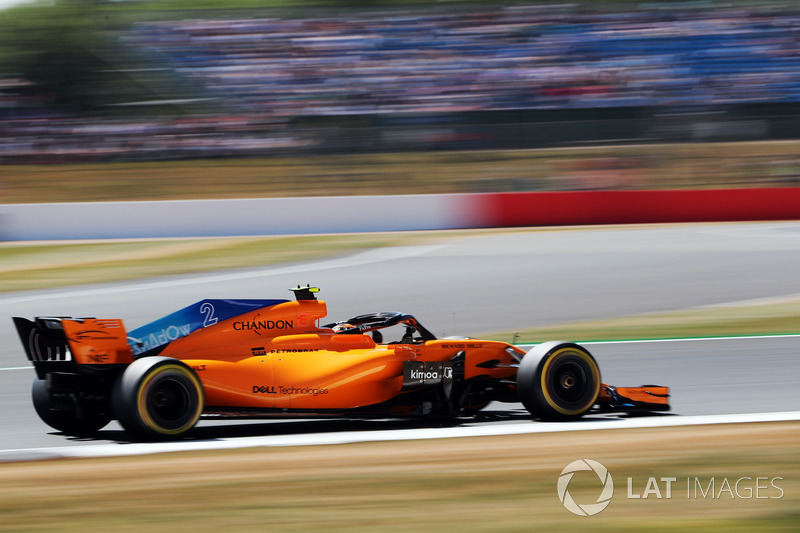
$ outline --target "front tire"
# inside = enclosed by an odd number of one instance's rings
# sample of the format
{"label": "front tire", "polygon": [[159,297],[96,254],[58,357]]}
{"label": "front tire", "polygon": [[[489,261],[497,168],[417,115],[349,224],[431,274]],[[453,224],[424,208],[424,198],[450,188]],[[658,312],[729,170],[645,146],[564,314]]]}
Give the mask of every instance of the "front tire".
{"label": "front tire", "polygon": [[517,377],[517,385],[518,397],[529,412],[537,418],[544,420],[567,420],[581,418],[596,402],[600,391],[601,381],[599,368],[593,356],[585,349],[577,344],[559,341],[553,341],[536,346],[527,352],[521,361]]}
{"label": "front tire", "polygon": [[180,437],[190,430],[198,421],[204,407],[204,397],[202,385],[192,369],[179,360],[165,357],[144,357],[135,361],[129,365],[116,383],[112,396],[112,406],[115,414],[120,423],[133,438],[148,440],[162,440]]}
{"label": "front tire", "polygon": [[55,400],[47,388],[45,380],[34,379],[31,392],[34,408],[42,421],[52,428],[72,436],[88,436],[92,435],[104,427],[110,422],[112,417],[108,409],[101,411],[87,406],[74,404],[71,410],[54,408]]}

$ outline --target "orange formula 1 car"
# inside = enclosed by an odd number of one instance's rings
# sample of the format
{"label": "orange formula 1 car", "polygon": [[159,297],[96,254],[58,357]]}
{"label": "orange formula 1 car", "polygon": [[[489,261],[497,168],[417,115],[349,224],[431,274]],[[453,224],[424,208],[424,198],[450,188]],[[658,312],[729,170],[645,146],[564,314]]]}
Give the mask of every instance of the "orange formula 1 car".
{"label": "orange formula 1 car", "polygon": [[[526,351],[508,343],[468,338],[438,339],[411,315],[395,312],[360,315],[345,321],[319,326],[319,321],[327,315],[326,303],[316,299],[317,287],[293,288],[296,300],[204,300],[127,333],[121,320],[59,317],[14,318],[20,338],[37,375],[31,390],[35,409],[44,422],[65,434],[90,435],[115,418],[136,439],[176,438],[188,432],[203,415],[234,417],[289,416],[395,417],[472,415],[493,401],[521,402],[535,418],[546,420],[573,420],[593,409],[629,412],[669,410],[667,387],[616,388],[602,383],[597,362],[585,348],[569,342],[546,342]],[[383,340],[384,329],[401,337],[392,341]]]}

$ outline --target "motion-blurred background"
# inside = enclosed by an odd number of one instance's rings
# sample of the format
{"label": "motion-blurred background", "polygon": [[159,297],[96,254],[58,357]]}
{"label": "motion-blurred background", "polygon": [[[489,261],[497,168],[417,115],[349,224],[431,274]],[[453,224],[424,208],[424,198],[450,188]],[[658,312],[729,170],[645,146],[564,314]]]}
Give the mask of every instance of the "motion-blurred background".
{"label": "motion-blurred background", "polygon": [[[260,158],[301,158],[307,164],[316,157],[427,153],[427,159],[382,158],[365,165],[356,159],[337,174],[313,173],[305,179],[330,182],[314,193],[498,191],[798,185],[800,177],[800,55],[800,5],[790,2],[638,2],[628,1],[526,2],[392,1],[170,0],[152,1],[56,0],[15,4],[15,0],[2,0],[0,17],[0,169],[6,167],[5,203],[49,199],[40,188],[26,194],[38,171],[51,176],[53,164],[214,160],[216,176],[223,164],[231,195],[236,195],[237,176]],[[189,196],[202,195],[203,170],[196,168],[175,178]],[[308,195],[313,188],[290,189],[253,190],[242,195]],[[136,189],[136,180],[128,174],[117,178],[111,165],[104,179]],[[63,200],[114,199],[115,192],[59,198]],[[436,170],[458,162],[458,176]],[[463,167],[468,150],[476,165]],[[152,190],[131,195],[136,198],[159,194]],[[397,189],[406,181],[414,191]],[[67,173],[61,179],[80,180]]]}

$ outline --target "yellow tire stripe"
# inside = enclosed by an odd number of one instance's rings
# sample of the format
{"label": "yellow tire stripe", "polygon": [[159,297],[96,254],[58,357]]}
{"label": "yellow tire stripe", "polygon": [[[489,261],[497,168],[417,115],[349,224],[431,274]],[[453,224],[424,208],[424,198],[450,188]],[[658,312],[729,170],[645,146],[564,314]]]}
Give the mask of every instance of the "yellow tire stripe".
{"label": "yellow tire stripe", "polygon": [[[202,392],[197,385],[197,379],[189,369],[180,365],[169,364],[157,368],[155,371],[148,375],[138,389],[136,405],[142,421],[148,429],[162,435],[176,435],[189,430],[196,423],[199,418],[203,408],[202,401]],[[153,420],[148,411],[146,401],[146,394],[155,379],[161,374],[170,371],[175,371],[189,378],[194,385],[198,396],[197,409],[191,419],[184,425],[176,429],[167,429],[160,426]]]}
{"label": "yellow tire stripe", "polygon": [[[573,347],[564,347],[551,355],[546,361],[541,373],[541,389],[545,399],[549,406],[559,413],[564,415],[571,416],[580,415],[592,406],[596,401],[600,391],[600,380],[599,369],[596,363],[588,353]],[[595,390],[593,394],[591,403],[583,407],[573,410],[566,410],[557,405],[551,396],[548,389],[547,378],[553,363],[565,353],[577,356],[585,361],[590,367],[595,380]]]}

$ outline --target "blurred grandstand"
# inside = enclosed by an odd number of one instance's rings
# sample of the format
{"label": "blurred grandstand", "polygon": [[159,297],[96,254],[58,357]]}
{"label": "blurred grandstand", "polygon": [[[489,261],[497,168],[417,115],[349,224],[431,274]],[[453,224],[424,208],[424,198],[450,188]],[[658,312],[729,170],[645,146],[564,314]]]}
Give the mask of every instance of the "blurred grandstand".
{"label": "blurred grandstand", "polygon": [[319,16],[198,12],[177,20],[141,22],[115,32],[115,40],[124,50],[135,50],[193,87],[191,95],[170,93],[169,87],[154,87],[155,99],[116,102],[89,114],[55,108],[47,97],[32,98],[25,92],[31,80],[0,72],[0,163],[173,159],[305,153],[380,152],[422,150],[534,148],[609,143],[794,139],[800,136],[800,12],[793,8],[762,4],[736,8],[703,3],[643,4],[632,11],[591,12],[578,4],[509,5],[489,4],[449,10],[387,10],[327,12]]}

